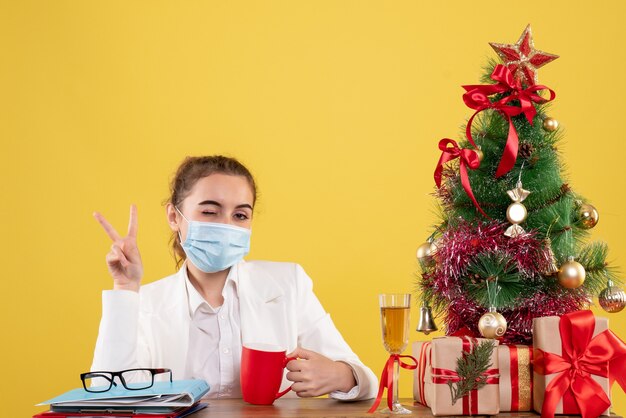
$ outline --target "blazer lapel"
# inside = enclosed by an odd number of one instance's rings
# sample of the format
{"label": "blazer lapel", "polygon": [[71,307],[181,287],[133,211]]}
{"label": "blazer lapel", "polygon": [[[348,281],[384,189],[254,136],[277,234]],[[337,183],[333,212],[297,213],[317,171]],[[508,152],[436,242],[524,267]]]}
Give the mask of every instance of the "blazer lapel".
{"label": "blazer lapel", "polygon": [[187,358],[190,319],[189,315],[188,300],[185,285],[185,272],[183,267],[177,274],[168,287],[162,290],[168,295],[167,300],[172,302],[162,307],[153,306],[153,331],[156,344],[153,345],[155,352],[153,357],[155,362],[154,366],[171,368],[175,379],[181,379],[185,377]]}
{"label": "blazer lapel", "polygon": [[243,345],[254,343],[261,343],[275,345],[287,350],[291,348],[290,340],[287,332],[288,326],[287,318],[288,316],[284,290],[266,269],[255,268],[254,263],[241,262],[236,265],[240,303],[241,328]]}

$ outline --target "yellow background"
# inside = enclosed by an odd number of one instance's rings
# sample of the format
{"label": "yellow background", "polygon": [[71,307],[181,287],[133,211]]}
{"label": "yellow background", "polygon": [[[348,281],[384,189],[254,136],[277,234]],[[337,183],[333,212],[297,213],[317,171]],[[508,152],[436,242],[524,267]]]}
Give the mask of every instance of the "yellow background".
{"label": "yellow background", "polygon": [[[101,290],[112,287],[103,261],[110,241],[90,214],[101,210],[118,229],[125,232],[129,203],[139,207],[139,243],[145,265],[145,283],[171,274],[175,268],[167,247],[168,232],[162,202],[167,196],[169,178],[184,156],[222,153],[240,158],[257,176],[261,194],[255,220],[251,258],[300,262],[314,280],[315,291],[345,337],[366,364],[378,373],[385,360],[380,334],[377,300],[379,292],[411,292],[414,288],[415,250],[425,239],[435,219],[432,172],[438,157],[437,141],[444,136],[459,137],[459,129],[471,112],[462,102],[460,85],[477,83],[485,60],[495,56],[487,42],[515,43],[527,23],[532,23],[536,48],[562,56],[540,71],[540,81],[558,92],[552,112],[566,130],[566,141],[561,148],[573,188],[584,195],[600,210],[601,220],[592,235],[609,243],[614,264],[625,266],[624,127],[626,8],[623,2],[543,1],[510,2],[326,1],[227,2],[223,1],[3,1],[0,6],[0,153],[2,253],[0,316],[2,323],[0,397],[4,416],[28,416],[42,409],[33,405],[80,384],[78,374],[89,369],[99,321]],[[610,316],[613,329],[626,338],[625,312]],[[411,373],[402,372],[401,396],[411,396]],[[615,390],[615,410],[626,414],[626,396]],[[414,331],[418,311],[413,309],[411,340],[424,338]]]}

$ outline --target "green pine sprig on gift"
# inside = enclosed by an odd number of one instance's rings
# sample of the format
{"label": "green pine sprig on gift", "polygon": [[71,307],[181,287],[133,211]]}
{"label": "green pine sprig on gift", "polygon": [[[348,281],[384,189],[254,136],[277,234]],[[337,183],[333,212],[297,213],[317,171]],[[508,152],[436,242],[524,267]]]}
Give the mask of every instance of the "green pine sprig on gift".
{"label": "green pine sprig on gift", "polygon": [[448,382],[451,394],[452,404],[467,395],[473,390],[478,390],[485,386],[487,378],[485,373],[492,365],[490,360],[495,346],[495,342],[491,340],[485,340],[480,343],[470,352],[464,352],[462,356],[457,360],[456,372],[460,378],[459,382]]}

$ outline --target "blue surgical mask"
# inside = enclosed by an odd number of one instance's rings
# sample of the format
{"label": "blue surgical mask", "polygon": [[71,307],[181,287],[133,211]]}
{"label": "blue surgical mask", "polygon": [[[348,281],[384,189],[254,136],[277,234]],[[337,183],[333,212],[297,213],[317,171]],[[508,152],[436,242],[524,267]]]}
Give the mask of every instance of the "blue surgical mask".
{"label": "blue surgical mask", "polygon": [[251,230],[226,224],[195,221],[189,221],[177,207],[176,209],[189,224],[186,238],[184,242],[179,232],[183,249],[189,260],[200,270],[207,273],[222,271],[232,266],[243,259],[243,257],[249,253]]}

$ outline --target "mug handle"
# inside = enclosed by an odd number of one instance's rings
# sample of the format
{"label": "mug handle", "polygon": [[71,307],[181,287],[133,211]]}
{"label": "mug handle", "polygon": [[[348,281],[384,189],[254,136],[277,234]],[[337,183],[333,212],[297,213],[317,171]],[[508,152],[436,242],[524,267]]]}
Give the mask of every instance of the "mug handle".
{"label": "mug handle", "polygon": [[[283,396],[288,392],[291,390],[293,385],[291,385],[291,386],[284,390],[284,391],[277,393],[276,397],[275,395],[275,400]],[[286,357],[283,364],[283,368],[286,367],[287,363],[293,360],[297,360],[297,357]]]}

